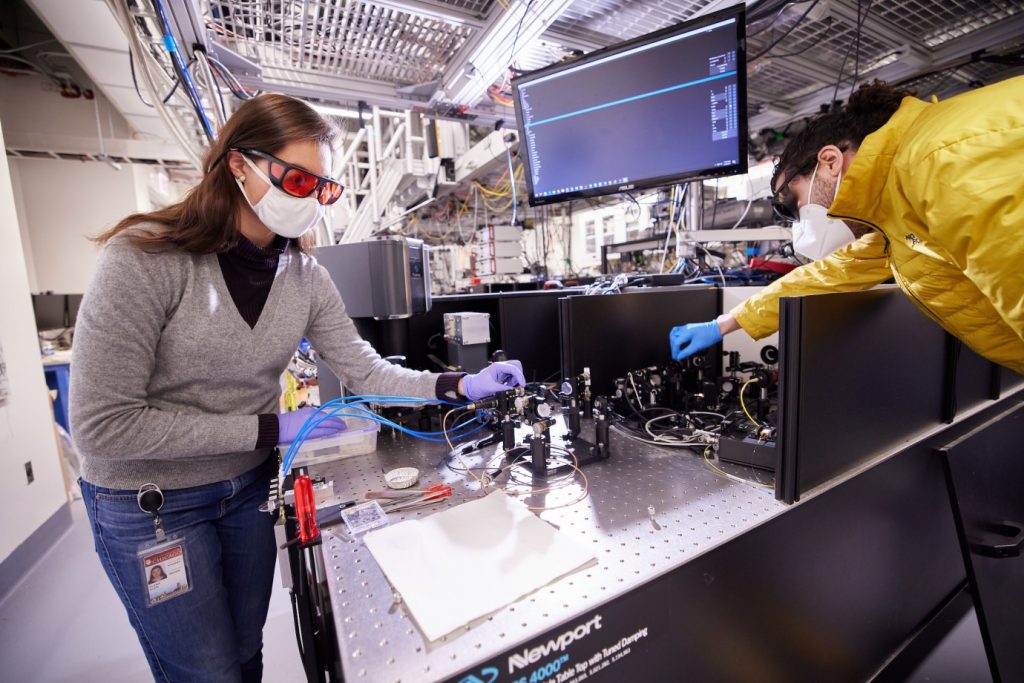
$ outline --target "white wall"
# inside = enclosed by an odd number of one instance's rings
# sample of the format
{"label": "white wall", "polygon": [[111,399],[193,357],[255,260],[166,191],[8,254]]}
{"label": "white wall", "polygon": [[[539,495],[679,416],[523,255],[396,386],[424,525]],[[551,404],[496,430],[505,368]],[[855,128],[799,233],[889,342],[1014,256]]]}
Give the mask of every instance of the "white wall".
{"label": "white wall", "polygon": [[[0,77],[0,115],[2,119],[8,144],[16,146],[19,141],[29,141],[42,134],[52,136],[62,142],[71,139],[88,140],[94,142],[98,151],[100,130],[105,140],[113,138],[130,138],[134,136],[132,129],[121,115],[101,93],[97,93],[94,100],[61,97],[54,83],[41,77],[24,75],[16,77]],[[99,125],[97,121],[97,108],[99,112]]]}
{"label": "white wall", "polygon": [[[0,516],[4,521],[0,526],[0,561],[6,557],[66,502],[66,498],[53,429],[53,421],[41,363],[28,281],[8,164],[6,155],[0,155],[0,341],[9,377],[10,392],[6,404],[0,407]],[[26,461],[32,461],[35,477],[34,483],[27,485],[24,467]],[[0,146],[3,141],[3,130],[0,126]]]}
{"label": "white wall", "polygon": [[[135,166],[126,163],[119,172],[104,163],[46,158],[9,158],[9,162],[31,292],[82,293],[93,273],[98,250],[88,238],[99,233],[139,207]],[[53,82],[34,76],[15,77],[0,77],[0,115],[7,144],[15,148],[24,145],[32,149],[86,152],[100,152],[100,134],[104,139],[104,146],[109,150],[114,140],[130,138],[133,132],[124,119],[100,93],[95,100],[61,98]]]}
{"label": "white wall", "polygon": [[137,209],[136,184],[131,164],[118,171],[103,163],[47,159],[11,158],[10,162],[17,176],[20,193],[16,200],[26,223],[30,244],[25,254],[26,259],[31,261],[34,272],[33,292],[52,291],[59,293],[83,293],[90,280],[98,254],[98,246],[89,240]]}

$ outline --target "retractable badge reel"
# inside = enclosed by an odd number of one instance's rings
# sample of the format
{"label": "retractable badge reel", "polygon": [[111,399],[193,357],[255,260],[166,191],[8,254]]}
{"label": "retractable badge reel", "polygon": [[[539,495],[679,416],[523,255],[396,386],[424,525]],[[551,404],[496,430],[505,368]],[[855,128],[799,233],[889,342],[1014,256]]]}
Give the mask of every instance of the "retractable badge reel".
{"label": "retractable badge reel", "polygon": [[151,607],[188,592],[191,588],[185,544],[183,539],[169,538],[165,532],[160,514],[165,502],[164,494],[156,484],[148,483],[140,487],[137,494],[137,503],[140,510],[152,516],[155,530],[155,541],[147,543],[136,553],[139,559],[145,593],[146,604]]}
{"label": "retractable badge reel", "polygon": [[141,510],[153,516],[157,541],[161,541],[165,540],[166,536],[159,513],[163,506],[165,499],[162,491],[156,484],[148,483],[139,488],[137,495],[137,504]]}

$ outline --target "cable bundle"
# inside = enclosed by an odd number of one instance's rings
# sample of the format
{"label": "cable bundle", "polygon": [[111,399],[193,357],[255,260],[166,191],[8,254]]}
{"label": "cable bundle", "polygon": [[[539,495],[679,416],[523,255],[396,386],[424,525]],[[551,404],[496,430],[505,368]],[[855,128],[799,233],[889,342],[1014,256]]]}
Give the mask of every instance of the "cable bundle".
{"label": "cable bundle", "polygon": [[367,395],[344,397],[327,402],[320,407],[306,420],[295,439],[290,445],[282,461],[281,472],[282,478],[287,475],[298,452],[313,429],[325,420],[332,417],[356,417],[389,427],[418,439],[434,442],[446,442],[448,438],[461,438],[481,430],[486,424],[478,414],[456,425],[450,430],[444,430],[437,432],[424,432],[411,429],[386,418],[363,406],[375,404],[434,404],[460,406],[460,404],[440,400],[398,396]]}

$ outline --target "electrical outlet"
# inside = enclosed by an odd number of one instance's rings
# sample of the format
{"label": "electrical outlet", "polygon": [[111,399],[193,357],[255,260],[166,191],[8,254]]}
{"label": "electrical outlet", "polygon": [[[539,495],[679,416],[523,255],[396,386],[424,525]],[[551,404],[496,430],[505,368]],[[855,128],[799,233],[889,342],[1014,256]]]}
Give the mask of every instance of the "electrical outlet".
{"label": "electrical outlet", "polygon": [[30,484],[34,482],[34,476],[33,469],[31,461],[26,462],[24,466],[25,468],[27,483]]}

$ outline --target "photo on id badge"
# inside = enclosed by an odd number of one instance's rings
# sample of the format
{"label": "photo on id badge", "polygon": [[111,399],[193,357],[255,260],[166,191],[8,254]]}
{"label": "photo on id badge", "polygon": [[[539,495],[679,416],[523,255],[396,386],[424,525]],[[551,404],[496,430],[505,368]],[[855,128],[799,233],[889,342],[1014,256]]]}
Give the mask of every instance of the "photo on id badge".
{"label": "photo on id badge", "polygon": [[190,591],[190,587],[184,544],[179,542],[164,544],[139,551],[147,594],[147,602],[150,606],[161,603]]}

